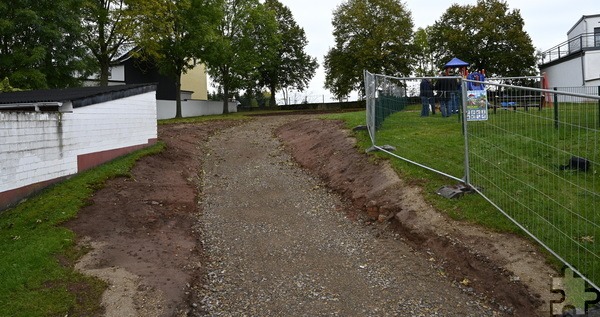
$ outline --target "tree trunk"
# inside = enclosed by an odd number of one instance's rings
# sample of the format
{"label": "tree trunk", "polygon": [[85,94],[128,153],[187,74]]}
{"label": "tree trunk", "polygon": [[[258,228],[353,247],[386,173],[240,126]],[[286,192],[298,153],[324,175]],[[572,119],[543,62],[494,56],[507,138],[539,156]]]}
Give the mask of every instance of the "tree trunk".
{"label": "tree trunk", "polygon": [[108,82],[110,67],[110,62],[107,58],[103,58],[99,61],[100,65],[100,68],[99,85],[104,87],[108,86]]}
{"label": "tree trunk", "polygon": [[222,78],[223,98],[223,114],[229,114],[228,99],[229,101],[229,67],[221,67]]}
{"label": "tree trunk", "polygon": [[105,9],[105,2],[97,3],[101,5],[97,18],[98,18],[98,32],[99,36],[98,40],[99,44],[97,55],[98,60],[100,68],[99,85],[103,87],[108,86],[108,81],[110,66],[111,61],[107,49],[107,41],[105,37],[105,29],[107,25],[108,13],[108,8]]}
{"label": "tree trunk", "polygon": [[228,109],[229,100],[228,95],[229,97],[229,88],[227,83],[225,82],[224,81],[223,88],[223,114],[229,114],[229,107]]}
{"label": "tree trunk", "polygon": [[270,94],[271,92],[269,103],[269,107],[273,107],[277,106],[275,97],[276,89],[274,85],[273,84],[270,88]]}
{"label": "tree trunk", "polygon": [[177,71],[178,75],[177,75],[175,80],[176,90],[176,113],[175,117],[178,118],[182,118],[181,99],[181,71]]}

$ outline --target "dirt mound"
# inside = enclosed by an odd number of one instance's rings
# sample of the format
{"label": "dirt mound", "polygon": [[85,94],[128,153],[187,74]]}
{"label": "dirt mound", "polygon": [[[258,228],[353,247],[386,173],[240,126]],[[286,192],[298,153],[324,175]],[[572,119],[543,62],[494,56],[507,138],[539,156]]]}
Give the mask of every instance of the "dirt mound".
{"label": "dirt mound", "polygon": [[540,299],[543,295],[548,296],[553,270],[546,266],[543,257],[536,253],[533,247],[518,237],[487,232],[474,226],[455,222],[436,211],[423,200],[420,189],[405,183],[391,169],[388,164],[375,162],[366,155],[358,152],[353,141],[343,129],[342,123],[322,120],[296,121],[281,127],[276,131],[300,165],[312,170],[332,188],[354,202],[354,206],[368,215],[369,221],[387,224],[392,223],[401,234],[419,250],[430,253],[444,262],[444,270],[468,291],[473,291],[495,300],[498,306],[509,313],[541,311],[547,310],[548,297]]}

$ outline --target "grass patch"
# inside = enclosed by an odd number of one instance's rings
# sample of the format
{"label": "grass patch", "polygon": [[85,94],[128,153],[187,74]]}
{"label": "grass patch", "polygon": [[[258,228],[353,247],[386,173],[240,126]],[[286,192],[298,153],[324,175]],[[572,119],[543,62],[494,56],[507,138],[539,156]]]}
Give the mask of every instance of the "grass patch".
{"label": "grass patch", "polygon": [[100,298],[106,286],[103,282],[95,278],[85,276],[73,270],[73,263],[86,251],[77,249],[74,233],[59,225],[74,217],[80,209],[86,205],[91,194],[105,183],[109,179],[122,176],[129,177],[130,170],[138,159],[144,156],[159,153],[166,146],[160,142],[155,145],[135,152],[74,176],[70,179],[52,186],[12,208],[4,211],[0,215],[0,292],[0,316],[89,316],[101,313]]}

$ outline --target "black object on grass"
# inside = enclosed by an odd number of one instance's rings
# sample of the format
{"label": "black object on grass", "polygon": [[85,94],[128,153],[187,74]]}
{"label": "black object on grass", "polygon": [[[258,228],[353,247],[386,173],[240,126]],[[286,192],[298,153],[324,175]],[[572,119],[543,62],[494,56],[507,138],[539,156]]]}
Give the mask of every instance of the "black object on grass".
{"label": "black object on grass", "polygon": [[560,166],[560,170],[577,170],[581,171],[586,172],[590,169],[591,165],[590,161],[584,158],[580,157],[572,156],[569,161],[568,164]]}

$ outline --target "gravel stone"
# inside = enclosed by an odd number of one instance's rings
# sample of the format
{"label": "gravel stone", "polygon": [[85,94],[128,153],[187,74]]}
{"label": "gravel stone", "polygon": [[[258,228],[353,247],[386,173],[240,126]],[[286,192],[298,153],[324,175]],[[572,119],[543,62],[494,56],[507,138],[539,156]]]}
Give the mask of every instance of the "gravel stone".
{"label": "gravel stone", "polygon": [[201,214],[202,240],[208,259],[204,284],[192,287],[198,294],[198,305],[193,305],[191,315],[198,316],[503,316],[508,312],[496,311],[482,298],[463,290],[446,277],[439,263],[429,255],[413,250],[396,234],[380,229],[367,219],[359,221],[348,219],[345,212],[352,205],[330,191],[322,182],[297,166],[272,133],[275,128],[300,117],[264,117],[221,132],[210,139],[203,167]]}

